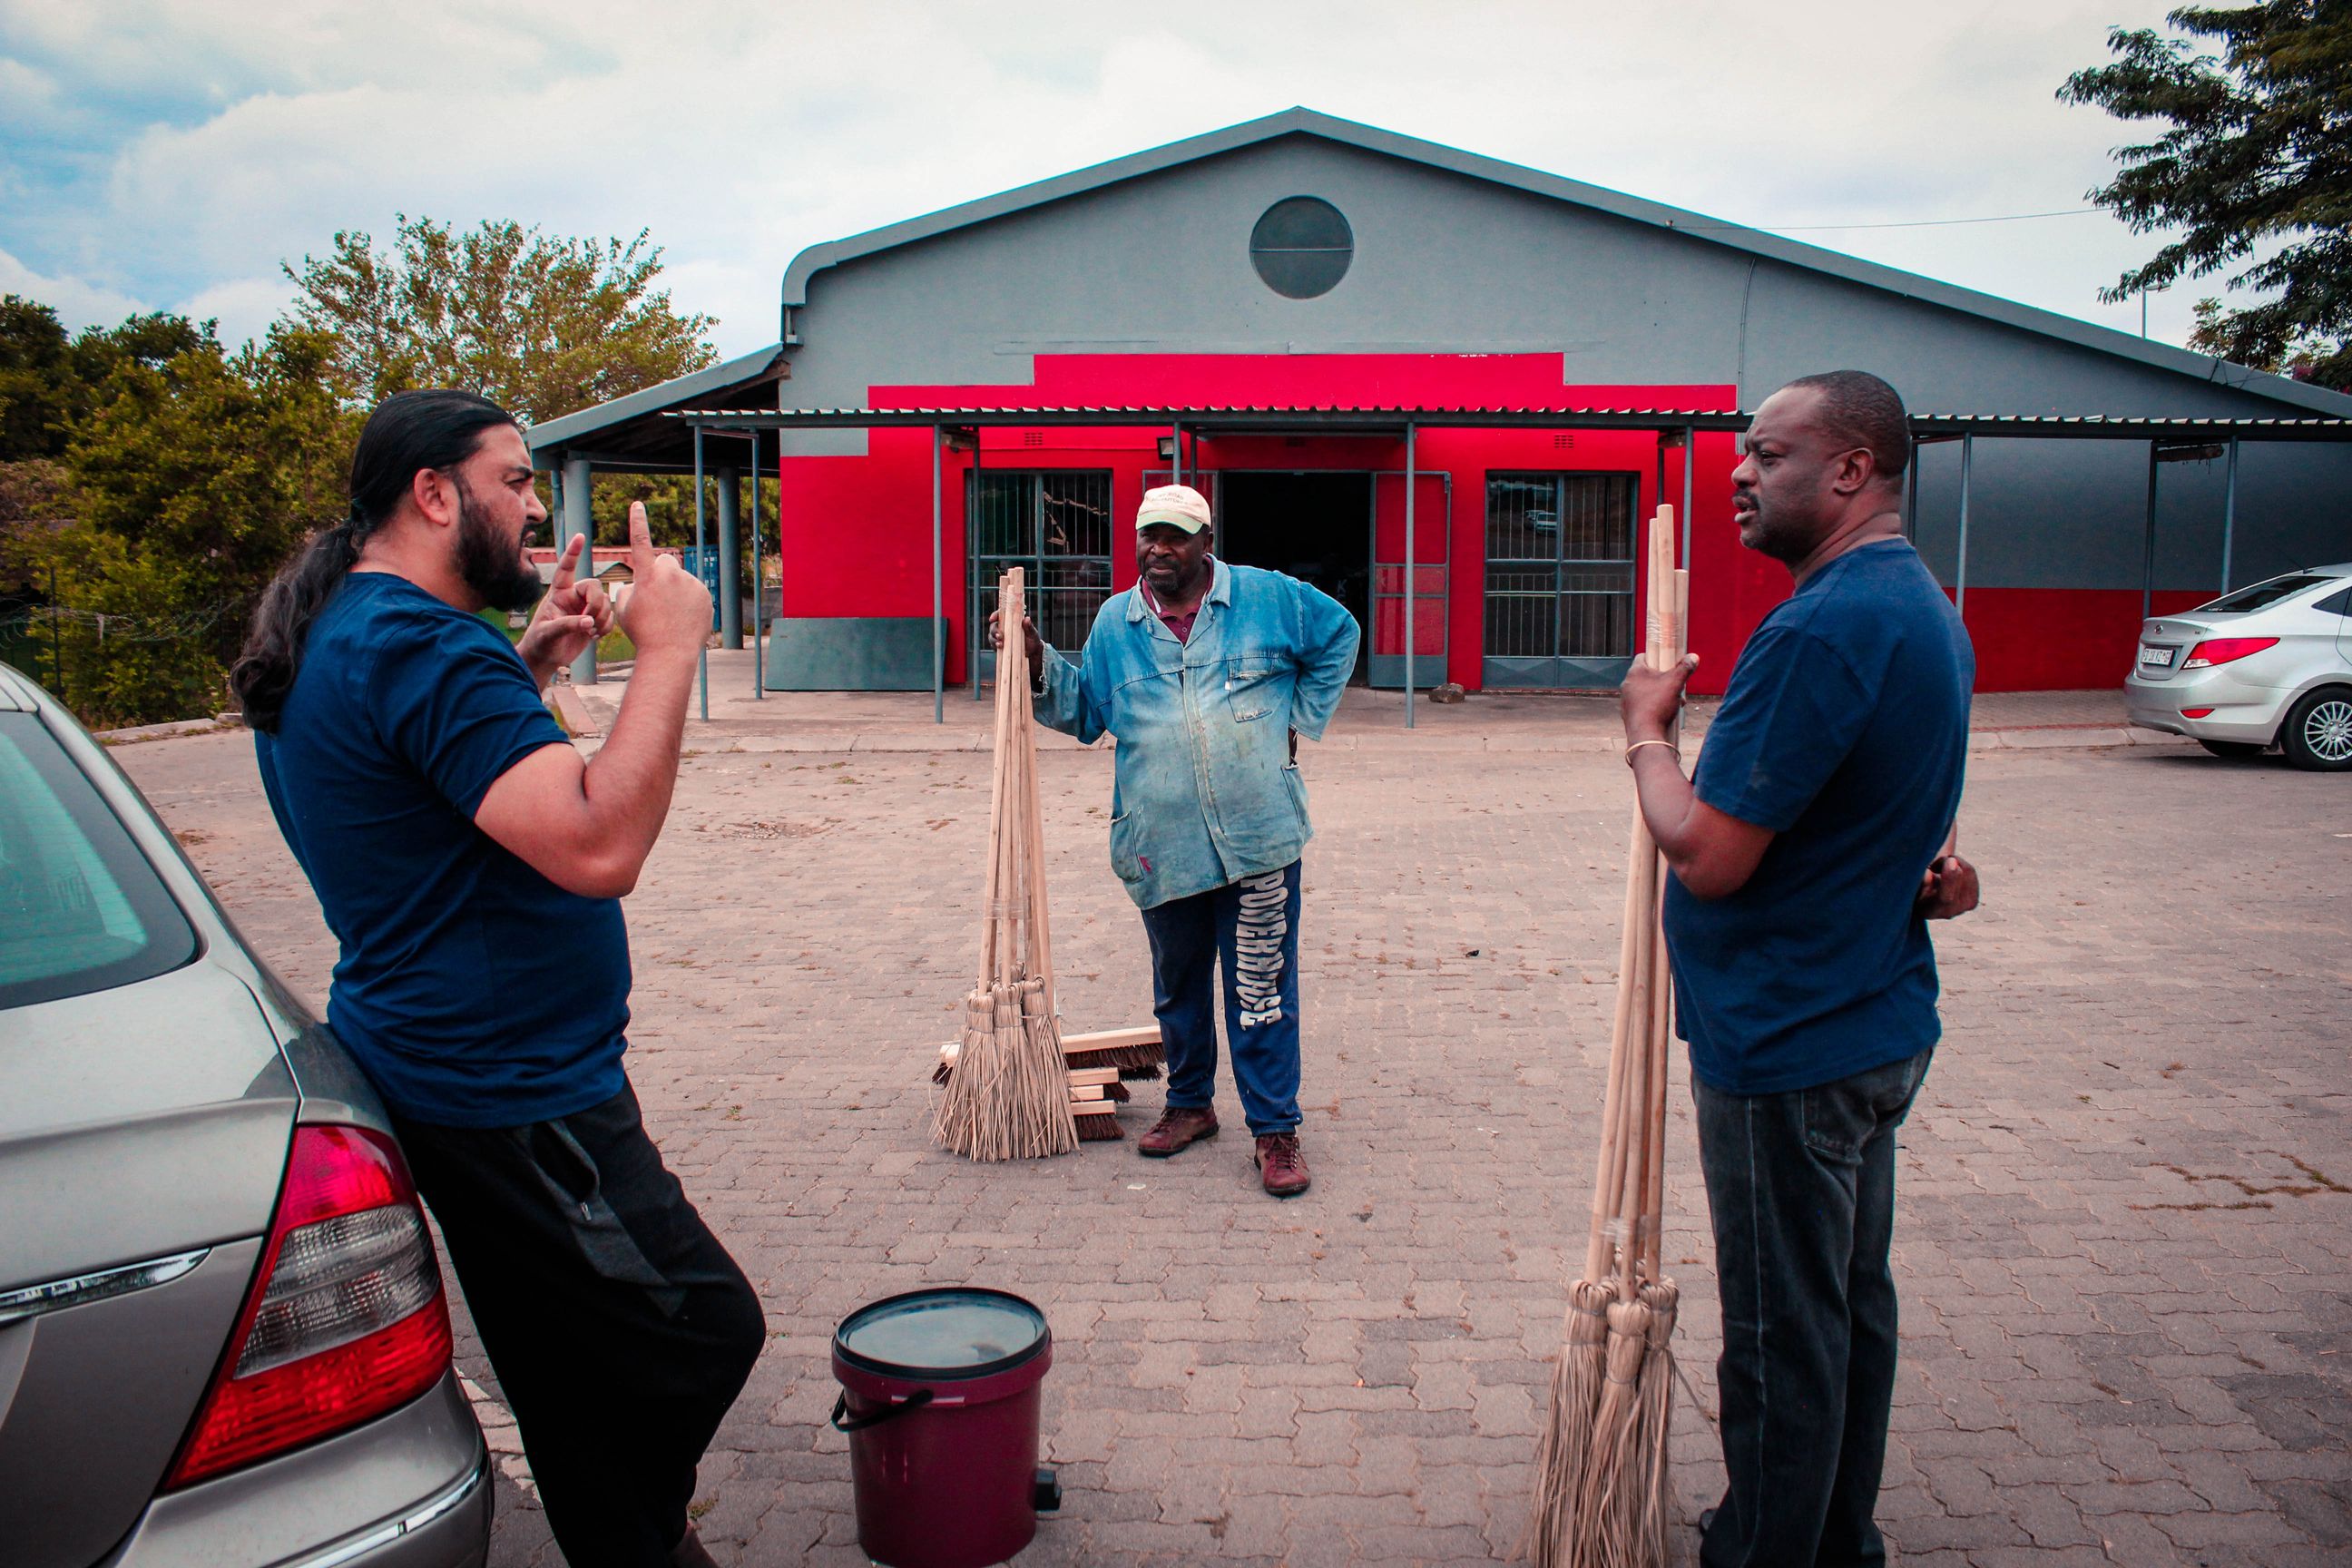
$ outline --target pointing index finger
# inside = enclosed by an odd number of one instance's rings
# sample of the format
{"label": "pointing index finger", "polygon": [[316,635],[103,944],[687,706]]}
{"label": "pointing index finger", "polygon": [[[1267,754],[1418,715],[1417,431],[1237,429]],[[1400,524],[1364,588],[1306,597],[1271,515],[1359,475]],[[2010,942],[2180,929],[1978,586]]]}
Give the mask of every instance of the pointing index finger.
{"label": "pointing index finger", "polygon": [[564,546],[559,559],[551,586],[551,593],[559,593],[572,586],[575,580],[577,564],[585,542],[585,533],[572,535]]}
{"label": "pointing index finger", "polygon": [[650,577],[654,569],[655,554],[651,540],[648,518],[643,501],[632,502],[629,512],[629,527],[632,576],[643,582]]}

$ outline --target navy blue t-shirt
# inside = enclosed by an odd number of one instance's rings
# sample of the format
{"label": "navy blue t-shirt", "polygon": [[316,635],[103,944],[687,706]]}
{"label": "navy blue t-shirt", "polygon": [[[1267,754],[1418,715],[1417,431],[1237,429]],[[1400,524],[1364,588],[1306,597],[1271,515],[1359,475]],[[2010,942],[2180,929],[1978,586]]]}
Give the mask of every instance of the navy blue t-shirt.
{"label": "navy blue t-shirt", "polygon": [[1694,782],[1700,801],[1776,834],[1748,883],[1723,900],[1699,900],[1670,877],[1663,910],[1683,1034],[1696,1077],[1721,1091],[1749,1096],[1810,1088],[1915,1055],[1938,1040],[1937,979],[1926,921],[1913,911],[1922,878],[1956,820],[1962,785],[1975,659],[1959,616],[1906,541],[1868,543],[1830,562],[1765,618],[1741,654],[1722,704],[1706,734]]}
{"label": "navy blue t-shirt", "polygon": [[619,1093],[631,974],[620,902],[567,893],[476,827],[472,816],[493,783],[527,754],[565,742],[509,639],[484,621],[388,573],[353,573],[314,621],[277,734],[256,733],[260,774],[281,831],[310,879],[341,949],[331,988],[327,1020],[396,1114],[419,1122],[462,1127],[509,1127],[571,1114]]}

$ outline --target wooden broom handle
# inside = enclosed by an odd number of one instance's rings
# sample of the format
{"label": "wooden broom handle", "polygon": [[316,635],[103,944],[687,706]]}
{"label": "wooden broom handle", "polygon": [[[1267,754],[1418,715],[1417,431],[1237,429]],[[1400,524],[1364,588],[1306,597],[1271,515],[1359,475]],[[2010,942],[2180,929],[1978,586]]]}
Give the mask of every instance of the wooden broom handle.
{"label": "wooden broom handle", "polygon": [[[990,819],[983,900],[978,987],[986,990],[994,977],[997,940],[997,906],[1001,897],[1002,840],[1003,829],[1005,748],[1004,744],[1003,658],[1001,649],[998,659],[998,689],[995,694],[994,728],[990,790]],[[1006,581],[999,579],[999,624],[1001,627]],[[976,681],[979,678],[977,667],[970,673]]]}
{"label": "wooden broom handle", "polygon": [[[1649,1047],[1651,1102],[1645,1110],[1648,1152],[1639,1231],[1642,1240],[1642,1274],[1651,1281],[1662,1278],[1664,1168],[1666,1086],[1673,1032],[1673,993],[1669,955],[1662,928],[1662,899],[1646,934],[1653,944],[1654,989],[1652,993]],[[1661,581],[1661,641],[1669,664],[1678,662],[1687,650],[1688,573],[1670,568]],[[1680,727],[1678,716],[1668,738],[1679,739]],[[1666,530],[1667,559],[1671,560],[1672,532]],[[1663,895],[1664,871],[1661,868],[1658,885]]]}
{"label": "wooden broom handle", "polygon": [[1018,730],[1021,709],[1026,700],[1025,637],[1018,635],[1025,611],[1025,572],[1015,566],[1005,573],[1000,626],[1007,628],[998,667],[1000,786],[1003,798],[999,898],[995,917],[997,933],[996,973],[1000,983],[1010,984],[1018,974],[1022,954],[1019,947],[1027,834],[1024,816],[1024,789]]}
{"label": "wooden broom handle", "polygon": [[1642,895],[1639,885],[1643,856],[1654,853],[1645,826],[1637,810],[1630,833],[1617,990],[1604,1107],[1602,1140],[1597,1159],[1584,1279],[1597,1280],[1604,1277],[1611,1262],[1608,1226],[1615,1213],[1614,1198],[1622,1181],[1626,1114],[1624,1101],[1630,1058],[1634,1048],[1634,997]]}

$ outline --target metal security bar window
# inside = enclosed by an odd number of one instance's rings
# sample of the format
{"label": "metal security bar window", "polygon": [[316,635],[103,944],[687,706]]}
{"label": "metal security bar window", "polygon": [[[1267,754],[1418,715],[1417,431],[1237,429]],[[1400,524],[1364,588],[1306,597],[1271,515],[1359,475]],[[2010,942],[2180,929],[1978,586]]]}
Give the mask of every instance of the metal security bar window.
{"label": "metal security bar window", "polygon": [[1111,475],[1106,470],[982,471],[971,499],[971,645],[975,668],[992,675],[993,657],[985,647],[985,627],[1000,575],[1013,565],[1026,569],[1028,611],[1046,642],[1075,656],[1111,590]]}
{"label": "metal security bar window", "polygon": [[1550,687],[1612,684],[1622,676],[1635,637],[1633,542],[1638,479],[1635,475],[1598,473],[1496,473],[1487,477],[1484,660],[1487,686]]}

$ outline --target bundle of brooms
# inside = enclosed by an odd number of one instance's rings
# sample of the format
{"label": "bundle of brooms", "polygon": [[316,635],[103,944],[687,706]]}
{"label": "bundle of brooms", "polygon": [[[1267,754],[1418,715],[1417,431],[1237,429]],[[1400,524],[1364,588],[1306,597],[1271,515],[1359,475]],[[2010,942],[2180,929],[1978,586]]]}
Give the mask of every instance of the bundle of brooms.
{"label": "bundle of brooms", "polygon": [[[997,658],[995,726],[989,844],[978,983],[969,996],[963,1037],[943,1051],[934,1079],[945,1085],[934,1112],[933,1137],[944,1147],[982,1162],[1039,1157],[1068,1152],[1079,1142],[1118,1138],[1115,1105],[1128,1097],[1119,1078],[1156,1076],[1161,1057],[1158,1027],[1063,1037],[1054,981],[1025,637],[1008,634]],[[1014,567],[1000,580],[999,621],[1009,632],[1024,624],[1024,574]]]}
{"label": "bundle of brooms", "polygon": [[[1118,1106],[1132,1100],[1128,1082],[1155,1079],[1160,1075],[1163,1055],[1160,1029],[1155,1025],[1060,1037],[1069,1089],[1070,1108],[1080,1142],[1117,1141],[1124,1135],[1115,1115]],[[936,1084],[949,1083],[961,1051],[961,1040],[944,1043],[931,1078]]]}
{"label": "bundle of brooms", "polygon": [[[1591,1227],[1582,1277],[1570,1289],[1562,1347],[1555,1363],[1549,1422],[1540,1438],[1528,1555],[1537,1568],[1663,1568],[1667,1562],[1667,1449],[1674,1371],[1671,1342],[1678,1305],[1677,1287],[1660,1274],[1665,1096],[1672,997],[1660,913],[1664,873],[1659,853],[1637,805],[1633,817],[1617,995]],[[1670,668],[1685,653],[1688,574],[1675,568],[1672,509],[1661,508],[1649,531],[1646,658],[1653,668]]]}

